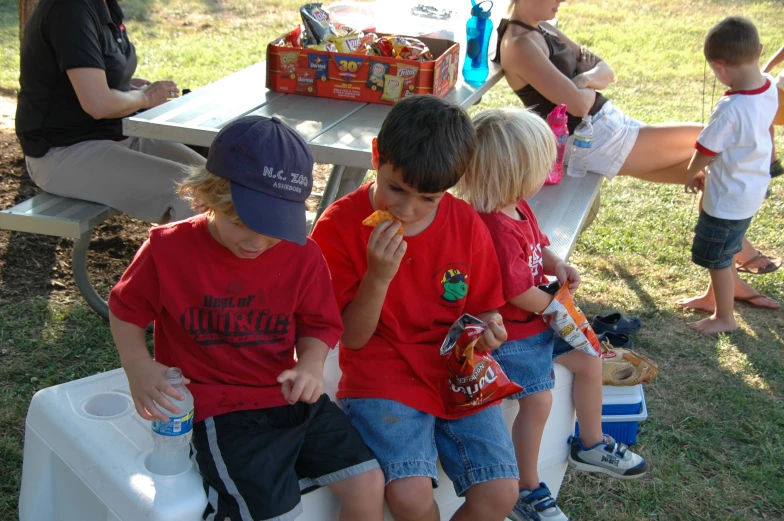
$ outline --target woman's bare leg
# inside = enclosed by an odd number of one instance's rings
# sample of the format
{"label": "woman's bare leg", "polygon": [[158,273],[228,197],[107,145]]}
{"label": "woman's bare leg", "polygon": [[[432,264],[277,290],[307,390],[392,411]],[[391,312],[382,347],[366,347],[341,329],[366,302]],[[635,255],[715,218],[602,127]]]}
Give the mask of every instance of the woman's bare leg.
{"label": "woman's bare leg", "polygon": [[654,182],[673,183],[685,183],[686,169],[693,154],[697,138],[703,127],[699,124],[678,123],[645,126],[641,127],[635,145],[620,170],[619,175],[627,175]]}

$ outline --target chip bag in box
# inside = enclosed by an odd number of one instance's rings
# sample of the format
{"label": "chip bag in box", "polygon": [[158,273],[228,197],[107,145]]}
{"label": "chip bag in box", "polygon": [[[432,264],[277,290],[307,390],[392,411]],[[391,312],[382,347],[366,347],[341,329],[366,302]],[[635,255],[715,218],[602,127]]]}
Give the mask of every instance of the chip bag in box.
{"label": "chip bag in box", "polygon": [[465,414],[473,409],[481,408],[523,391],[522,387],[510,381],[491,354],[475,347],[482,334],[487,327],[487,323],[468,314],[463,314],[451,327],[441,347],[440,354],[446,355],[449,378],[443,393],[447,413],[451,415]]}

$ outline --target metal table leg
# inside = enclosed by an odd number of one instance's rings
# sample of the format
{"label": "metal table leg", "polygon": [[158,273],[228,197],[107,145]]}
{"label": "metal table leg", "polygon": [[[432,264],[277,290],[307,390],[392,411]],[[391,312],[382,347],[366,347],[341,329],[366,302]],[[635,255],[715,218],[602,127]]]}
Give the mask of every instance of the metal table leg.
{"label": "metal table leg", "polygon": [[108,321],[109,317],[109,311],[107,301],[99,295],[91,283],[87,270],[86,258],[91,238],[92,230],[90,230],[74,241],[74,245],[72,251],[72,267],[76,284],[87,303],[102,317]]}
{"label": "metal table leg", "polygon": [[328,206],[338,199],[357,189],[362,183],[367,172],[367,169],[335,165],[332,169],[322,196],[318,206],[314,223],[319,219]]}

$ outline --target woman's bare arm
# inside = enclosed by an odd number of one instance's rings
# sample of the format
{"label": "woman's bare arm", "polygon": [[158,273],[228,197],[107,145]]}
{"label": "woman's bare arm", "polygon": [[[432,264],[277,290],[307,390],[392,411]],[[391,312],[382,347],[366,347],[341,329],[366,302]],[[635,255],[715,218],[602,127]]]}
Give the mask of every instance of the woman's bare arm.
{"label": "woman's bare arm", "polygon": [[592,88],[596,90],[600,90],[604,89],[614,81],[614,72],[608,63],[585,47],[578,44],[569,38],[566,34],[554,27],[546,23],[540,24],[547,30],[552,32],[574,52],[578,58],[578,70],[579,74],[572,80],[578,88]]}
{"label": "woman's bare arm", "polygon": [[778,50],[766,63],[763,68],[763,72],[769,73],[777,66],[784,61],[784,44]]}
{"label": "woman's bare arm", "polygon": [[529,84],[554,104],[566,104],[568,112],[573,115],[581,117],[587,114],[595,101],[596,94],[593,88],[580,88],[568,78],[561,73],[549,60],[543,49],[528,37],[521,35],[504,39],[501,56],[502,66],[510,86],[514,88],[513,81],[518,79],[521,84]]}
{"label": "woman's bare arm", "polygon": [[125,117],[136,112],[141,109],[154,107],[163,103],[169,99],[178,95],[179,89],[174,81],[159,81],[142,88],[125,92],[109,88],[104,70],[96,68],[78,68],[66,70],[83,110],[95,119],[104,119]]}

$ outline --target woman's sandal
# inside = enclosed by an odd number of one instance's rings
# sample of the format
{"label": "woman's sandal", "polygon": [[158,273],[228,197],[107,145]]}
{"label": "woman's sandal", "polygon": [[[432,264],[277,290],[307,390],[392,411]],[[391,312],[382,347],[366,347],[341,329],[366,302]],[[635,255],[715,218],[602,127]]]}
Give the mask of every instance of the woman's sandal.
{"label": "woman's sandal", "polygon": [[[761,293],[757,293],[747,297],[735,297],[734,301],[745,302],[754,307],[759,309],[776,310],[781,309],[781,305],[773,299]],[[765,306],[759,304],[758,301],[762,299],[778,304],[777,307]]]}
{"label": "woman's sandal", "polygon": [[[770,257],[758,251],[756,255],[744,263],[736,260],[736,267],[738,272],[747,273],[756,275],[770,273],[776,271],[782,264],[782,257]],[[768,263],[762,268],[753,265],[762,259],[767,259]]]}

